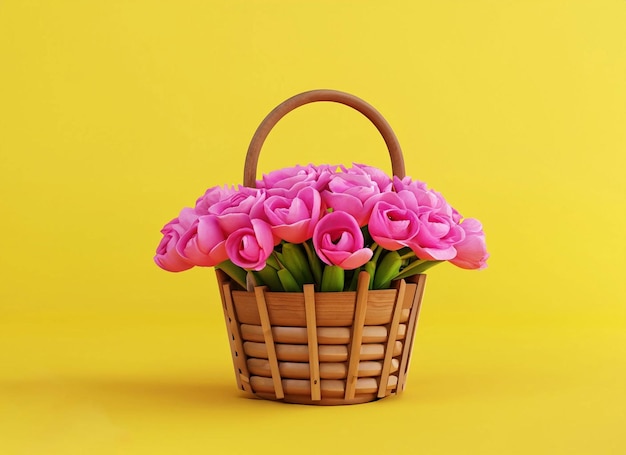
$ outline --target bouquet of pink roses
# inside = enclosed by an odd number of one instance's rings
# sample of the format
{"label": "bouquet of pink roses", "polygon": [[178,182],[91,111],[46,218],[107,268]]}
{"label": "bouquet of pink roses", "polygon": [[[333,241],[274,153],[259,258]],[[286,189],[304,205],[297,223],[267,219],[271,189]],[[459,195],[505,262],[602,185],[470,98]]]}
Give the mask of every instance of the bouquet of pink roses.
{"label": "bouquet of pink roses", "polygon": [[301,292],[304,284],[314,284],[316,289],[323,292],[355,290],[360,270],[370,274],[370,289],[387,289],[392,281],[421,273],[435,264],[446,261],[464,269],[481,269],[485,267],[488,255],[481,223],[473,218],[464,218],[448,204],[441,194],[410,178],[388,177],[381,169],[355,163],[352,167],[308,164],[271,172],[256,182],[256,187],[212,187],[198,199],[194,208],[185,208],[161,230],[163,236],[154,259],[157,265],[168,271],[177,272],[196,266],[215,266],[227,274],[244,289],[254,285],[266,285],[272,291]]}

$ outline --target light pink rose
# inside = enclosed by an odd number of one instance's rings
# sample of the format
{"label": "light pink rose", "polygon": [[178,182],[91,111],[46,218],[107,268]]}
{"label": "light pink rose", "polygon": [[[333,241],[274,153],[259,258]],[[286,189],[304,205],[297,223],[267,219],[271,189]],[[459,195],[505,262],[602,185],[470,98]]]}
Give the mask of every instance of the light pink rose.
{"label": "light pink rose", "polygon": [[365,226],[369,218],[369,213],[365,208],[365,203],[373,197],[381,193],[377,184],[372,180],[370,176],[364,173],[360,174],[337,173],[333,174],[328,184],[328,190],[322,191],[322,199],[325,206],[339,212],[346,212],[356,219],[359,226]]}
{"label": "light pink rose", "polygon": [[360,228],[356,220],[350,215],[344,212],[332,212],[322,217],[316,226],[313,235],[313,243],[317,254],[323,262],[329,265],[337,265],[345,270],[351,270],[361,266],[368,262],[371,258],[373,254],[372,250],[368,248],[364,248],[364,239]]}
{"label": "light pink rose", "polygon": [[186,231],[180,238],[175,249],[181,257],[196,266],[214,266],[222,262],[228,258],[225,247],[226,237],[219,223],[218,217],[214,215],[205,215],[198,218]]}
{"label": "light pink rose", "polygon": [[298,165],[294,167],[277,170],[263,176],[262,180],[257,180],[257,188],[262,188],[266,189],[268,195],[277,195],[285,197],[293,197],[303,188],[308,187],[312,187],[319,191],[324,189],[335,167],[327,165],[317,166],[310,164],[306,166]]}
{"label": "light pink rose", "polygon": [[[272,233],[271,226],[263,220],[248,218],[248,222],[243,226],[238,227],[228,235],[225,246],[229,259],[235,264],[245,269],[258,271],[265,267],[266,261],[273,251],[275,245]],[[230,217],[230,221],[240,217]]]}
{"label": "light pink rose", "polygon": [[222,201],[226,199],[236,192],[235,188],[224,185],[223,187],[217,186],[207,189],[204,195],[197,199],[195,207],[196,213],[199,215],[205,215],[209,213],[209,208],[218,202]]}
{"label": "light pink rose", "polygon": [[417,215],[414,211],[407,209],[399,196],[394,193],[386,193],[395,195],[397,200],[392,203],[382,200],[376,203],[372,209],[368,224],[368,230],[374,241],[379,245],[387,250],[394,251],[409,245],[411,240],[417,235],[419,228],[419,223]]}
{"label": "light pink rose", "polygon": [[480,222],[477,219],[467,218],[460,223],[460,227],[465,231],[465,238],[454,246],[457,251],[457,256],[449,261],[460,268],[469,269],[483,269],[487,267],[486,261],[489,257],[486,248],[485,236]]}
{"label": "light pink rose", "polygon": [[154,258],[155,263],[164,270],[175,272],[183,271],[192,268],[193,264],[179,255],[176,249],[176,246],[180,238],[196,219],[193,209],[187,208],[182,210],[180,216],[175,218],[165,225],[161,231],[163,237],[158,246]]}
{"label": "light pink rose", "polygon": [[271,226],[274,235],[285,241],[292,243],[302,243],[312,237],[314,228],[321,216],[321,197],[318,191],[312,187],[305,187],[299,191],[294,199],[276,195],[268,197],[264,205],[266,218]]}

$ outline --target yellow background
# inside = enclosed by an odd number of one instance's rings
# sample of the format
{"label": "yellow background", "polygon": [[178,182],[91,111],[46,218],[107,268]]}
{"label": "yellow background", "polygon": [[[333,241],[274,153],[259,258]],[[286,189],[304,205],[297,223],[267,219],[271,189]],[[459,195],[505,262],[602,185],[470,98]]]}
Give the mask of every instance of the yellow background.
{"label": "yellow background", "polygon": [[[3,1],[0,11],[0,454],[249,454],[253,453],[626,454],[626,178],[626,1],[372,1],[362,2],[212,1]],[[241,182],[244,153],[256,126],[271,108],[293,94],[315,88],[332,88],[351,92],[377,106],[394,128],[405,150],[407,173],[441,191],[463,214],[483,220],[492,257],[484,272],[467,272],[446,264],[430,271],[407,389],[404,396],[352,407],[316,408],[245,399],[236,390],[215,280],[210,268],[169,275],[151,263],[162,225],[212,185]],[[368,121],[347,107],[319,102],[288,115],[271,134],[261,156],[260,172],[306,162],[363,162],[390,170],[384,144]]]}

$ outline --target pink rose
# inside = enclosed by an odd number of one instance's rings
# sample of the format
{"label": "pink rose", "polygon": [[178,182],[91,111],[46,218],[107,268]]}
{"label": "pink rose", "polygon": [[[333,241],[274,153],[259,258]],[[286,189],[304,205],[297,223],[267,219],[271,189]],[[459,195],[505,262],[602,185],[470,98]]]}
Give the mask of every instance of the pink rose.
{"label": "pink rose", "polygon": [[465,237],[465,233],[461,227],[451,217],[433,210],[428,211],[424,210],[418,216],[419,229],[417,234],[410,242],[410,247],[420,259],[439,260],[451,260],[458,254],[454,245],[462,241]]}
{"label": "pink rose", "polygon": [[369,212],[364,209],[366,201],[381,193],[378,186],[368,174],[344,173],[333,174],[328,184],[328,190],[322,191],[322,198],[325,205],[335,211],[346,212],[356,219],[359,226],[366,226],[369,216]]}
{"label": "pink rose", "polygon": [[214,215],[219,215],[221,219],[232,214],[248,214],[255,218],[263,215],[263,204],[266,198],[266,194],[265,190],[240,186],[236,191],[226,198],[215,203],[208,208],[208,213]]}
{"label": "pink rose", "polygon": [[379,245],[387,250],[394,251],[409,245],[410,240],[414,238],[417,234],[419,229],[419,224],[417,215],[414,211],[407,209],[401,199],[393,193],[387,193],[398,197],[395,203],[386,202],[385,200],[381,200],[375,204],[371,212],[368,224],[368,230],[374,241]]}
{"label": "pink rose", "polygon": [[195,209],[198,215],[205,215],[209,213],[209,208],[218,202],[225,200],[236,192],[235,188],[224,185],[223,187],[217,186],[208,189],[202,197],[198,198],[196,202]]}
{"label": "pink rose", "polygon": [[462,217],[455,209],[451,207],[440,193],[428,188],[424,182],[417,181],[412,181],[410,177],[406,177],[402,180],[394,176],[394,188],[406,203],[407,207],[417,210],[421,212],[428,211],[435,211],[453,219],[455,223],[459,223]]}
{"label": "pink rose", "polygon": [[306,187],[298,191],[294,199],[276,195],[268,197],[265,202],[264,207],[266,218],[272,227],[274,235],[285,241],[293,243],[302,243],[312,237],[314,228],[321,216],[321,197],[318,191],[312,187]]}
{"label": "pink rose", "polygon": [[303,188],[311,186],[321,192],[326,186],[335,166],[324,165],[320,166],[309,165],[305,166],[298,165],[294,167],[277,170],[263,176],[262,180],[257,180],[257,187],[266,189],[269,195],[277,195],[285,197],[293,197]]}
{"label": "pink rose", "polygon": [[192,268],[193,264],[179,255],[176,249],[176,246],[180,238],[196,219],[193,209],[187,208],[182,210],[180,215],[165,225],[161,231],[163,237],[158,246],[154,258],[155,263],[164,270],[175,272],[183,271]]}
{"label": "pink rose", "polygon": [[214,266],[222,262],[228,258],[225,247],[226,236],[219,224],[218,217],[214,215],[205,215],[198,218],[186,231],[180,238],[177,244],[176,249],[177,253],[183,258],[194,265],[199,266]]}
{"label": "pink rose", "polygon": [[434,201],[432,208],[439,213],[451,218],[457,224],[461,221],[462,217],[457,210],[452,207],[445,199],[442,194],[432,189],[428,191],[432,195],[430,200]]}
{"label": "pink rose", "polygon": [[427,187],[425,183],[417,181],[413,181],[408,177],[401,179],[394,177],[394,188],[407,207],[417,213],[419,227],[417,235],[411,240],[409,245],[420,259],[437,260],[453,260],[457,255],[456,245],[463,241],[466,235],[465,230],[460,227],[459,223],[462,218],[458,211],[451,207],[441,194]]}
{"label": "pink rose", "polygon": [[380,192],[384,192],[391,191],[393,183],[391,179],[385,172],[380,169],[370,166],[362,164],[353,163],[352,168],[347,169],[342,166],[343,171],[349,174],[355,174],[368,175],[377,185],[380,191]]}
{"label": "pink rose", "polygon": [[351,270],[361,266],[370,260],[373,254],[372,250],[368,248],[364,248],[364,238],[356,219],[350,215],[344,212],[332,212],[322,217],[316,226],[313,235],[313,243],[317,254],[323,262],[329,265],[336,265],[345,270]]}
{"label": "pink rose", "polygon": [[[245,269],[249,269],[257,271],[265,267],[267,258],[272,254],[275,245],[272,233],[271,226],[263,220],[248,218],[247,222],[231,232],[226,241],[225,246],[229,259],[235,264]],[[230,221],[240,217],[230,217]]]}
{"label": "pink rose", "polygon": [[442,201],[434,191],[428,189],[425,183],[420,181],[413,181],[410,177],[406,177],[401,180],[397,177],[394,177],[394,188],[397,193],[402,193],[406,192],[403,198],[408,204],[408,198],[410,194],[414,202],[419,207],[427,207],[431,209],[438,209]]}
{"label": "pink rose", "polygon": [[454,246],[457,251],[457,256],[449,261],[460,268],[469,269],[483,269],[487,267],[486,261],[489,257],[486,248],[485,236],[480,222],[477,219],[467,218],[460,223],[460,227],[465,231],[465,238]]}
{"label": "pink rose", "polygon": [[416,180],[412,180],[412,178],[407,176],[401,179],[395,175],[393,179],[393,185],[394,189],[398,192],[402,190],[409,190],[413,192],[428,192],[427,183]]}

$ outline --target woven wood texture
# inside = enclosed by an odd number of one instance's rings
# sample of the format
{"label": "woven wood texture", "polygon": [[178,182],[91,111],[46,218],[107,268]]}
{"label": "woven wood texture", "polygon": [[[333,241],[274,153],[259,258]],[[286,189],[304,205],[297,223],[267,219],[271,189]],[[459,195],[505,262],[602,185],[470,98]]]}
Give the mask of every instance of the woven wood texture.
{"label": "woven wood texture", "polygon": [[420,275],[397,282],[395,289],[368,291],[369,276],[364,271],[360,277],[357,292],[315,293],[311,284],[301,293],[287,293],[269,292],[263,287],[257,287],[253,293],[240,290],[218,269],[217,274],[238,387],[261,398],[301,404],[334,405],[363,403],[401,393],[406,383],[417,319],[425,284],[426,275]]}

